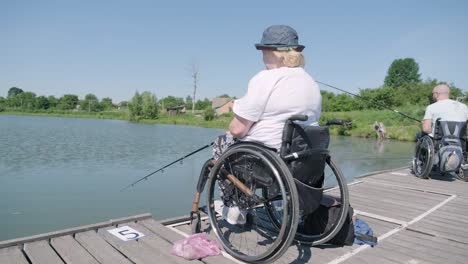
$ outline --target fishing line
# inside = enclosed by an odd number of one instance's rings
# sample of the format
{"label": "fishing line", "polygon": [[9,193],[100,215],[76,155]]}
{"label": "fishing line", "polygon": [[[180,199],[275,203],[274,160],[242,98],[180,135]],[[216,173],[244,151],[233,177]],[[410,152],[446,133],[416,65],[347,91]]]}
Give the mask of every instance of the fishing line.
{"label": "fishing line", "polygon": [[378,106],[394,112],[399,114],[407,118],[415,121],[419,123],[421,123],[421,120],[419,120],[406,114],[399,111],[391,108],[385,105],[375,101],[367,99],[362,96],[355,94],[352,93],[339,88],[316,80],[317,83],[324,85],[337,90],[341,91],[350,95],[352,95],[361,99],[368,102],[378,105]]}
{"label": "fishing line", "polygon": [[130,187],[132,187],[136,184],[143,180],[146,180],[151,176],[156,173],[160,171],[162,171],[166,168],[180,161],[182,161],[186,158],[195,154],[213,145],[215,143],[213,142],[210,143],[200,148],[196,150],[195,150],[188,154],[168,164],[149,174],[141,178],[125,187],[120,190],[121,191],[122,191]]}

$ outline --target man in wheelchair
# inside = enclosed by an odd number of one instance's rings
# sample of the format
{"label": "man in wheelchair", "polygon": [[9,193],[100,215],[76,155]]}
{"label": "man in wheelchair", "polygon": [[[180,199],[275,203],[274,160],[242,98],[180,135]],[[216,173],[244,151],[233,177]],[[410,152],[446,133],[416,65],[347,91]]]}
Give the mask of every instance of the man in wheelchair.
{"label": "man in wheelchair", "polygon": [[448,85],[444,84],[440,84],[434,87],[432,94],[436,102],[427,107],[422,125],[422,132],[418,133],[415,154],[412,164],[412,173],[418,177],[426,179],[430,177],[431,172],[447,175],[453,175],[457,178],[464,181],[468,181],[467,129],[468,109],[465,104],[449,99],[450,90]]}

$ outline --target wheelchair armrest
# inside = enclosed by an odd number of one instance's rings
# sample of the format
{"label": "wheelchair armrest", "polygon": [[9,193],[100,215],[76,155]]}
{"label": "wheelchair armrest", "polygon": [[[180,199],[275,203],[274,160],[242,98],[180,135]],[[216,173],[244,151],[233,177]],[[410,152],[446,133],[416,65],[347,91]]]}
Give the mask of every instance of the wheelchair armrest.
{"label": "wheelchair armrest", "polygon": [[306,121],[308,120],[308,116],[306,115],[295,115],[291,116],[288,120],[293,121]]}
{"label": "wheelchair armrest", "polygon": [[339,119],[334,119],[327,121],[326,126],[335,125],[343,125],[346,123],[343,120]]}
{"label": "wheelchair armrest", "polygon": [[301,151],[292,153],[282,157],[285,161],[289,161],[299,159],[307,156],[318,155],[327,155],[329,154],[329,150],[325,149],[309,149]]}

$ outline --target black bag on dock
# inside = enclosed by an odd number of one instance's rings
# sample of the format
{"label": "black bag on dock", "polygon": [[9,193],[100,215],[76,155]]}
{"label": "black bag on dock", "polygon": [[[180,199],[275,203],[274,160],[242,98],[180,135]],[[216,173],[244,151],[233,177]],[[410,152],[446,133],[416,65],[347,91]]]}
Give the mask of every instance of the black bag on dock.
{"label": "black bag on dock", "polygon": [[[330,229],[332,224],[336,223],[340,214],[341,204],[333,206],[328,207],[321,204],[318,209],[311,214],[307,215],[305,219],[304,230],[300,231],[309,234],[317,234],[322,233]],[[354,239],[354,224],[352,219],[353,213],[353,208],[349,206],[348,214],[346,219],[341,229],[328,243],[339,246],[353,245]]]}

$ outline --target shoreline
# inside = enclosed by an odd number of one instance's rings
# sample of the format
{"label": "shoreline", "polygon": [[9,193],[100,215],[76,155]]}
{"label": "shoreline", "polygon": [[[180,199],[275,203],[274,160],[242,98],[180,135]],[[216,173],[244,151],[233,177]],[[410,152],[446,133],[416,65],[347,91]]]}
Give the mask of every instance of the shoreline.
{"label": "shoreline", "polygon": [[[326,121],[337,118],[352,122],[350,129],[343,126],[336,126],[330,127],[330,134],[365,138],[378,138],[372,127],[373,120],[385,122],[387,130],[387,135],[386,139],[390,139],[409,142],[416,142],[415,135],[420,129],[420,125],[397,116],[392,115],[392,113],[387,111],[363,111],[359,112],[323,112],[319,123],[326,123]],[[143,119],[136,121],[129,121],[128,111],[92,112],[94,113],[84,112],[53,112],[49,113],[43,112],[22,112],[2,111],[0,115],[33,116],[43,116],[73,118],[82,118],[120,120],[136,123],[147,124],[164,124],[193,126],[206,128],[227,129],[229,123],[234,114],[224,114],[212,120],[208,121],[201,115],[195,115],[191,113],[187,113],[183,115],[171,116],[163,114],[157,119]]]}

